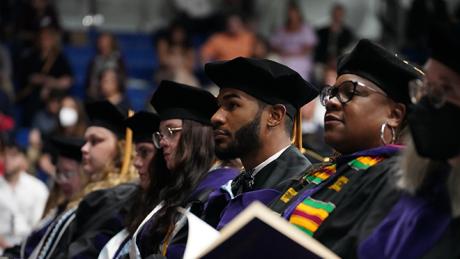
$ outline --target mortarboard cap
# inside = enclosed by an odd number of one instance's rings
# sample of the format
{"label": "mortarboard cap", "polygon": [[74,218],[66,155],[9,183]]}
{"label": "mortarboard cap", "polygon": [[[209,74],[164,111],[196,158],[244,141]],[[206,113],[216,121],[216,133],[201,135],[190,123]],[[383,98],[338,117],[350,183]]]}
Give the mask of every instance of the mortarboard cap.
{"label": "mortarboard cap", "polygon": [[298,109],[318,96],[318,89],[302,78],[297,72],[286,66],[267,59],[261,59],[238,57],[233,60],[212,62],[205,65],[205,71],[207,75],[215,84],[221,88],[232,88],[240,90],[268,104],[285,104],[288,115],[293,119]]}
{"label": "mortarboard cap", "polygon": [[133,139],[135,143],[144,142],[152,142],[152,136],[154,132],[158,131],[159,123],[159,116],[153,113],[144,111],[140,111],[136,113],[131,117],[127,118],[125,121],[125,126],[129,128],[133,131]]}
{"label": "mortarboard cap", "polygon": [[124,120],[127,116],[127,114],[123,112],[118,108],[114,105],[107,101],[96,101],[96,102],[85,103],[85,109],[87,113],[89,120],[89,126],[98,126],[106,128],[111,131],[120,138],[124,137],[126,129],[124,125]]}
{"label": "mortarboard cap", "polygon": [[184,119],[191,120],[210,125],[211,124],[210,120],[213,115],[218,109],[216,98],[212,94],[205,90],[190,86],[166,80],[163,80],[154,94],[151,100],[151,104],[159,114],[160,120],[175,119]]}
{"label": "mortarboard cap", "polygon": [[56,151],[58,156],[60,156],[72,159],[72,160],[81,161],[82,156],[81,149],[85,142],[82,138],[70,137],[59,136],[55,136],[50,139],[50,142],[52,146]]}
{"label": "mortarboard cap", "polygon": [[408,86],[409,81],[414,79],[423,77],[423,72],[419,69],[399,57],[367,39],[364,39],[359,41],[353,50],[340,58],[337,69],[338,75],[347,74],[354,74],[360,76],[369,80],[375,84],[380,88],[393,100],[400,103],[409,104],[410,100]]}
{"label": "mortarboard cap", "polygon": [[442,63],[450,68],[458,74],[460,74],[460,23],[444,23],[442,24],[437,24],[431,31],[429,40],[429,44],[431,51],[431,58],[435,59]]}

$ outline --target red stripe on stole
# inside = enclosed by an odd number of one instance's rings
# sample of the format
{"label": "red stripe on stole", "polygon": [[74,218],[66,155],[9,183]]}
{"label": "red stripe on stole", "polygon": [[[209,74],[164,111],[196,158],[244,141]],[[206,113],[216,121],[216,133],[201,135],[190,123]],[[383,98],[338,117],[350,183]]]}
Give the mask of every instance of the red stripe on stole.
{"label": "red stripe on stole", "polygon": [[311,220],[311,221],[317,223],[315,224],[321,225],[321,224],[323,221],[324,220],[319,217],[314,215],[311,215],[299,210],[295,210],[292,214],[292,215],[290,216],[295,215]]}

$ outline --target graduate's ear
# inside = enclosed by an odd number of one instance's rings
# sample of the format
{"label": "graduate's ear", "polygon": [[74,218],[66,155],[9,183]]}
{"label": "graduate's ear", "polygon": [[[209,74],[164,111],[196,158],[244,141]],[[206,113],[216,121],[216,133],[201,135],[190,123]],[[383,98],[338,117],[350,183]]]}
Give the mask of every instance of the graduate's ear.
{"label": "graduate's ear", "polygon": [[270,127],[275,127],[283,123],[287,111],[285,106],[281,104],[277,104],[267,107],[268,114],[267,125]]}
{"label": "graduate's ear", "polygon": [[395,103],[391,106],[390,115],[388,119],[388,125],[393,128],[399,128],[402,124],[404,120],[406,113],[406,107],[404,104],[400,103]]}

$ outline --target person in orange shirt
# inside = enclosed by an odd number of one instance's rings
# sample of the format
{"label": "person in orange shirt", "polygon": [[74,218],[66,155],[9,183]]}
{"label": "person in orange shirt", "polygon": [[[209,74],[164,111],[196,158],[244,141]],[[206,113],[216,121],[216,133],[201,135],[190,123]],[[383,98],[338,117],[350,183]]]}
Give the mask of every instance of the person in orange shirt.
{"label": "person in orange shirt", "polygon": [[252,55],[253,50],[253,46],[255,42],[255,37],[254,33],[247,29],[242,19],[238,14],[232,13],[226,17],[226,30],[223,32],[217,33],[211,36],[204,44],[201,50],[201,59],[203,63],[218,60],[229,60],[239,56],[248,57]]}

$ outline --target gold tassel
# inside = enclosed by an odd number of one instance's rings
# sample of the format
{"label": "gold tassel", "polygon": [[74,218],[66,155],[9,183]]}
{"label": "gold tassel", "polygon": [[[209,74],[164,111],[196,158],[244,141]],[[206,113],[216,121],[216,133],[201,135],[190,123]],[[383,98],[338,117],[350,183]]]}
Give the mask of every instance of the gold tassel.
{"label": "gold tassel", "polygon": [[321,161],[326,162],[330,161],[330,158],[321,156],[321,155],[316,152],[312,150],[303,148],[302,137],[302,117],[301,110],[299,109],[294,119],[294,123],[292,135],[292,139],[291,143],[299,149],[302,154],[307,155],[317,160]]}
{"label": "gold tassel", "polygon": [[[126,127],[125,142],[125,146],[124,151],[125,149],[123,161],[120,173],[120,177],[121,176],[127,175],[130,164],[132,149],[132,136],[133,134],[131,129],[127,128]],[[134,111],[130,110],[128,112],[128,117],[130,117],[134,115]]]}
{"label": "gold tassel", "polygon": [[302,122],[301,111],[299,110],[296,114],[294,119],[294,123],[292,135],[292,141],[291,143],[298,148],[301,152],[303,151],[302,142]]}

